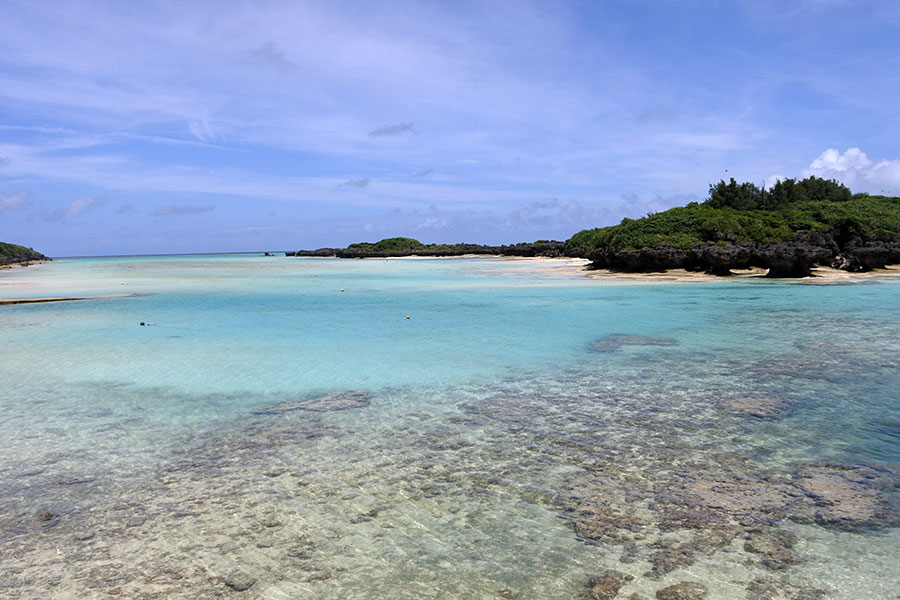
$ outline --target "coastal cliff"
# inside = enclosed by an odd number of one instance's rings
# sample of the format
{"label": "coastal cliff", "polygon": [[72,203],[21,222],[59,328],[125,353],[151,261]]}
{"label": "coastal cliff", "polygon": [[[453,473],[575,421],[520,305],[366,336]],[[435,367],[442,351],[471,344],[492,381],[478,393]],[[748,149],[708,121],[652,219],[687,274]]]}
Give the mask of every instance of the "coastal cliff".
{"label": "coastal cliff", "polygon": [[629,272],[651,272],[679,269],[728,275],[732,269],[765,268],[769,277],[801,277],[810,275],[815,266],[828,266],[853,272],[862,272],[900,263],[900,198],[855,194],[839,183],[812,177],[801,181],[787,180],[777,183],[771,190],[761,189],[749,183],[739,184],[733,179],[710,187],[710,197],[704,202],[675,208],[639,219],[625,219],[618,225],[579,232],[567,241],[565,255],[589,258],[592,268]]}
{"label": "coastal cliff", "polygon": [[42,254],[37,252],[30,248],[10,243],[0,242],[0,268],[17,265],[26,265],[34,262],[47,261],[52,260]]}

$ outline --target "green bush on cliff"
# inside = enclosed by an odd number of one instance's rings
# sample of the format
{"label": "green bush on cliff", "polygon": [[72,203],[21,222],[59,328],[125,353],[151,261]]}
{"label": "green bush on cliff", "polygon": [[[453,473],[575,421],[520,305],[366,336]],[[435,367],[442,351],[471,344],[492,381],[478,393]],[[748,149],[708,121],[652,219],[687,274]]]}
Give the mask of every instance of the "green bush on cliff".
{"label": "green bush on cliff", "polygon": [[0,256],[9,261],[14,260],[44,260],[46,257],[30,248],[10,243],[0,242]]}
{"label": "green bush on cliff", "polygon": [[817,230],[832,230],[844,235],[861,235],[878,239],[900,236],[900,199],[881,196],[854,195],[844,186],[835,182],[812,177],[801,181],[785,180],[767,190],[758,188],[752,184],[739,184],[733,180],[710,186],[710,197],[704,202],[675,208],[639,219],[625,219],[618,225],[579,232],[566,242],[567,254],[585,256],[597,248],[604,248],[610,252],[642,249],[665,244],[685,250],[698,243],[765,242],[788,241]]}
{"label": "green bush on cliff", "polygon": [[405,237],[395,237],[393,238],[387,238],[373,244],[367,243],[359,243],[348,246],[349,249],[356,249],[374,252],[403,252],[419,250],[425,246],[416,239]]}

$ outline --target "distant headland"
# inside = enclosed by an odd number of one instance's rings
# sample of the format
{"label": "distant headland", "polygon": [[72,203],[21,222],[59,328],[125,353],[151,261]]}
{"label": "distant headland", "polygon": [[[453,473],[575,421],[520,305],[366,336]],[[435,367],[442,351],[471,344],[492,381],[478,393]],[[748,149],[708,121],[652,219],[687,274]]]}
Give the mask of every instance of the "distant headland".
{"label": "distant headland", "polygon": [[[678,269],[724,276],[732,274],[732,270],[764,269],[769,278],[809,277],[815,267],[828,267],[849,272],[867,272],[900,263],[900,198],[854,193],[837,181],[811,177],[802,180],[784,179],[768,189],[730,179],[710,186],[707,199],[637,219],[624,218],[618,225],[580,231],[566,241],[544,240],[506,245],[458,244],[426,244],[409,237],[392,237],[373,243],[354,243],[345,248],[287,251],[286,256],[356,258],[382,258],[416,256],[450,257],[472,255],[554,258],[564,257],[588,259],[590,269],[627,273],[653,273]],[[0,242],[0,268],[52,260],[28,247]]]}
{"label": "distant headland", "polygon": [[496,246],[464,243],[452,244],[424,244],[415,239],[406,237],[386,238],[376,243],[354,243],[345,248],[322,248],[315,250],[303,250],[286,252],[286,256],[315,257],[361,258],[381,258],[415,256],[426,256],[447,257],[471,255],[492,255],[554,258],[564,256],[566,243],[561,241],[541,240],[535,242]]}
{"label": "distant headland", "polygon": [[52,259],[30,248],[10,243],[0,242],[0,268],[4,268],[14,266],[23,266],[37,262],[48,261]]}
{"label": "distant headland", "polygon": [[703,203],[693,203],[637,219],[623,219],[619,225],[581,231],[565,242],[542,240],[531,243],[496,246],[472,244],[425,244],[408,237],[388,238],[375,243],[353,243],[349,247],[287,252],[288,256],[355,258],[484,255],[588,258],[591,268],[631,273],[645,273],[679,269],[729,276],[732,269],[767,268],[767,277],[808,277],[814,267],[825,266],[852,272],[864,272],[900,263],[900,198],[855,194],[837,181],[811,177],[802,180],[784,179],[768,189],[732,180],[710,185],[708,198]]}

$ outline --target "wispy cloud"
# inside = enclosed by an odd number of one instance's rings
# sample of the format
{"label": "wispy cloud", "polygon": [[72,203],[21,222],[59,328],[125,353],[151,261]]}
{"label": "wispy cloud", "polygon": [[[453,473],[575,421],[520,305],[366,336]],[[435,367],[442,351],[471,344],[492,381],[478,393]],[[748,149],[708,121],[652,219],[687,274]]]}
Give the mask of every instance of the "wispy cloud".
{"label": "wispy cloud", "polygon": [[23,209],[30,205],[30,200],[28,192],[18,192],[16,193],[0,193],[0,213],[13,211]]}
{"label": "wispy cloud", "polygon": [[533,232],[537,231],[562,233],[567,237],[576,230],[597,225],[605,216],[607,211],[594,207],[588,206],[574,199],[563,201],[555,198],[550,200],[532,202],[511,212],[506,219],[507,226],[517,231],[528,232]]}
{"label": "wispy cloud", "polygon": [[[516,226],[540,236],[565,228],[629,211],[642,213],[664,206],[675,189],[699,196],[728,169],[736,177],[759,182],[769,173],[812,172],[842,178],[854,189],[895,190],[895,161],[826,156],[814,166],[797,156],[814,157],[841,139],[863,148],[890,148],[900,104],[888,101],[900,88],[900,71],[886,67],[885,58],[900,55],[888,3],[804,2],[793,5],[742,0],[726,11],[698,3],[644,3],[584,10],[584,2],[404,2],[361,6],[361,2],[173,3],[149,0],[154,18],[132,3],[13,2],[4,2],[0,30],[0,111],[10,125],[0,125],[0,174],[7,222],[27,220],[14,190],[26,189],[51,211],[77,197],[125,197],[141,215],[174,206],[161,216],[197,214],[176,210],[202,202],[216,207],[224,226],[245,224],[260,216],[257,203],[276,205],[282,218],[376,213],[436,204],[439,212],[412,215],[402,224],[449,236],[472,231],[484,236],[514,236]],[[117,203],[96,219],[97,227],[132,221]],[[95,220],[66,215],[65,207],[58,219],[79,219],[86,239]],[[175,220],[152,219],[154,227],[171,227]],[[698,31],[728,31],[728,36],[693,35]],[[794,26],[799,18],[811,26],[801,30]]]}
{"label": "wispy cloud", "polygon": [[205,108],[199,118],[188,121],[188,127],[192,134],[199,140],[205,142],[216,140],[218,136],[216,131],[210,119],[209,111]]}
{"label": "wispy cloud", "polygon": [[194,215],[213,211],[215,207],[211,205],[200,206],[190,205],[169,205],[156,208],[153,212],[153,216],[171,216]]}
{"label": "wispy cloud", "polygon": [[373,137],[396,136],[406,134],[413,134],[417,136],[418,132],[410,121],[409,123],[402,123],[380,127],[367,133],[369,137]]}
{"label": "wispy cloud", "polygon": [[636,121],[643,124],[655,121],[671,122],[678,119],[678,114],[674,109],[668,106],[658,105],[644,108],[636,117]]}
{"label": "wispy cloud", "polygon": [[297,68],[297,65],[286,58],[286,53],[275,43],[270,41],[262,44],[246,53],[247,58],[253,65],[271,69],[281,72],[291,71]]}
{"label": "wispy cloud", "polygon": [[357,179],[352,179],[342,182],[338,187],[348,187],[357,188],[361,189],[369,187],[370,183],[370,178],[359,178]]}
{"label": "wispy cloud", "polygon": [[616,215],[616,220],[624,217],[637,218],[666,210],[677,206],[681,206],[703,199],[697,194],[688,194],[680,193],[644,195],[631,192],[621,195],[621,202],[612,210],[607,213]]}
{"label": "wispy cloud", "polygon": [[46,218],[49,221],[64,221],[76,217],[92,210],[106,203],[106,198],[102,197],[82,197],[74,200],[64,207],[50,213]]}

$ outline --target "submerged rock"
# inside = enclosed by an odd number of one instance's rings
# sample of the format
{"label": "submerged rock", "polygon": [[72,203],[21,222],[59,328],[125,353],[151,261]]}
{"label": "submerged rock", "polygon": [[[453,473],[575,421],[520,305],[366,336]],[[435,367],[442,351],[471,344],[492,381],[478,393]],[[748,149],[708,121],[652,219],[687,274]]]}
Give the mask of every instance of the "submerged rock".
{"label": "submerged rock", "polygon": [[707,589],[703,584],[692,582],[681,582],[656,591],[656,597],[660,600],[704,600],[707,596]]}
{"label": "submerged rock", "polygon": [[223,583],[230,588],[236,591],[245,591],[252,587],[258,581],[253,576],[241,570],[236,570],[231,572],[223,578]]}
{"label": "submerged rock", "polygon": [[765,533],[761,532],[751,534],[744,545],[744,550],[748,552],[761,555],[763,564],[768,568],[774,570],[781,570],[798,563],[799,559],[791,550],[796,541],[796,535],[784,530],[774,530]]}
{"label": "submerged rock", "polygon": [[900,481],[897,473],[887,469],[852,465],[818,464],[805,465],[792,472],[764,470],[738,459],[713,463],[696,463],[673,470],[666,450],[655,456],[643,452],[644,467],[638,470],[626,465],[605,464],[602,469],[572,476],[562,498],[578,537],[623,547],[623,562],[646,560],[652,565],[646,577],[658,578],[691,566],[700,558],[725,549],[737,539],[743,539],[743,551],[768,570],[784,571],[801,562],[793,550],[796,537],[778,526],[788,520],[842,529],[889,527],[899,523],[897,506],[886,492]]}
{"label": "submerged rock", "polygon": [[803,587],[787,581],[780,581],[770,578],[758,577],[750,582],[746,587],[748,600],[780,600],[786,598],[793,600],[819,600],[828,596],[825,590],[818,588]]}
{"label": "submerged rock", "polygon": [[634,579],[632,575],[613,570],[608,570],[598,577],[591,579],[589,583],[590,591],[588,596],[589,600],[612,600],[617,596],[620,589],[628,582]]}
{"label": "submerged rock", "polygon": [[732,412],[759,418],[770,418],[777,417],[786,412],[788,407],[786,401],[780,398],[768,396],[747,396],[743,397],[731,398],[725,402],[725,407]]}
{"label": "submerged rock", "polygon": [[366,391],[352,390],[348,391],[336,392],[308,400],[283,402],[266,408],[252,411],[254,415],[275,415],[297,410],[303,410],[319,412],[333,411],[367,407],[370,403],[369,395]]}
{"label": "submerged rock", "polygon": [[678,344],[677,340],[671,338],[659,337],[650,337],[635,335],[617,333],[608,335],[592,343],[590,347],[592,351],[605,353],[618,351],[625,346],[673,346]]}
{"label": "submerged rock", "polygon": [[880,470],[865,466],[824,464],[806,467],[796,475],[795,484],[815,504],[812,510],[815,522],[824,525],[852,529],[869,528],[897,524],[900,520],[896,506],[891,505],[883,493],[879,491],[878,487],[896,486],[900,479],[900,474],[886,469]]}

